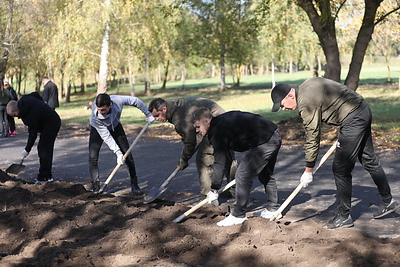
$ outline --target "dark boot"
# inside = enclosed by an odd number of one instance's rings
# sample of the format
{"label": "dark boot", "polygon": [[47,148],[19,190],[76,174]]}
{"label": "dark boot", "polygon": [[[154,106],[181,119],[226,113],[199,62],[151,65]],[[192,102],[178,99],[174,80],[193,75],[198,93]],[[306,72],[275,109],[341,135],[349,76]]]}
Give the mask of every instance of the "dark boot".
{"label": "dark boot", "polygon": [[143,195],[144,193],[142,189],[138,186],[137,178],[133,178],[135,179],[131,179],[131,190],[132,194],[137,195]]}

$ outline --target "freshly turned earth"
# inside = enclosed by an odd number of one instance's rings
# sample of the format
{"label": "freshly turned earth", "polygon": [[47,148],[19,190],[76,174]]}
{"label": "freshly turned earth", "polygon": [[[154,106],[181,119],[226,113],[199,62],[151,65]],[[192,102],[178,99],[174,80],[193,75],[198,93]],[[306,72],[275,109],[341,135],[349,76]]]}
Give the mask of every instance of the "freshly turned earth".
{"label": "freshly turned earth", "polygon": [[[229,227],[218,227],[215,223],[223,219],[228,207],[204,206],[190,216],[187,220],[180,223],[171,223],[172,220],[190,208],[187,204],[163,200],[158,200],[149,204],[143,204],[143,199],[132,196],[116,197],[112,195],[102,195],[95,197],[82,184],[59,182],[35,185],[8,175],[0,170],[0,266],[7,266],[400,266],[400,238],[377,238],[368,236],[357,228],[327,230],[322,225],[311,220],[294,223],[285,217],[279,221],[274,222],[255,216],[241,225]],[[288,142],[298,143],[297,139],[303,139],[301,132],[286,132],[282,128],[281,133]],[[148,134],[156,134],[154,129]]]}

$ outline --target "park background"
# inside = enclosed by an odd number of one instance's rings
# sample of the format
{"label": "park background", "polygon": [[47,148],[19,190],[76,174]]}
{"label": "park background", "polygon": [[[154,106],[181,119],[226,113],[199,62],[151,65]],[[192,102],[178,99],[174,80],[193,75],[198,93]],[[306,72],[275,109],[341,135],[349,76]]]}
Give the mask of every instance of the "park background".
{"label": "park background", "polygon": [[[100,92],[138,96],[147,104],[155,97],[203,96],[214,100],[227,110],[238,109],[258,113],[278,122],[297,115],[293,112],[270,114],[270,90],[275,84],[284,82],[296,86],[312,76],[323,76],[343,83],[362,94],[372,106],[374,117],[374,128],[385,142],[399,144],[400,41],[400,3],[394,0],[314,1],[301,0],[293,1],[259,0],[255,1],[237,0],[220,1],[170,0],[157,1],[133,0],[97,0],[83,1],[61,0],[7,0],[0,3],[0,46],[3,56],[0,60],[0,85],[5,80],[10,82],[19,95],[42,90],[41,77],[48,76],[58,85],[61,107],[57,109],[65,126],[87,123],[89,114],[82,109]],[[131,109],[123,113],[122,122],[137,125],[143,125],[143,118],[139,111]]]}
{"label": "park background", "polygon": [[[372,181],[358,163],[354,171],[353,217],[356,221],[354,228],[331,231],[322,227],[324,223],[334,212],[336,192],[331,172],[331,158],[318,171],[318,181],[300,192],[285,212],[283,220],[272,222],[255,216],[242,225],[222,228],[215,225],[227,214],[228,206],[200,208],[181,224],[174,224],[170,221],[190,208],[190,202],[181,200],[198,198],[195,164],[193,163],[175,178],[160,199],[147,205],[133,196],[115,197],[106,193],[94,199],[92,192],[86,191],[83,184],[89,180],[87,165],[88,123],[90,112],[85,106],[100,92],[138,96],[147,104],[155,97],[201,96],[215,100],[227,110],[237,109],[258,113],[275,121],[284,139],[276,169],[280,198],[282,203],[298,184],[299,174],[304,168],[302,125],[296,111],[271,113],[270,91],[274,84],[284,82],[296,86],[312,76],[323,76],[344,83],[364,96],[373,110],[373,131],[376,148],[396,196],[400,187],[398,176],[400,133],[400,57],[400,4],[398,0],[296,0],[253,0],[0,0],[0,87],[6,78],[20,95],[42,90],[41,78],[48,75],[58,86],[61,105],[57,110],[64,122],[56,143],[54,162],[55,182],[38,186],[31,183],[37,170],[37,153],[35,148],[25,163],[25,173],[13,178],[0,171],[0,266],[247,266],[399,266],[399,213],[394,213],[381,220],[371,220],[372,214],[379,202],[379,196]],[[159,186],[175,167],[182,145],[171,127],[157,122],[152,124],[135,148],[134,153],[142,188],[147,192],[153,186]],[[16,137],[0,139],[0,160],[5,168],[20,158],[28,133],[18,119],[18,133]],[[122,118],[129,140],[133,140],[145,122],[143,114],[135,108],[125,108]],[[101,171],[104,180],[115,166],[114,154],[103,145]],[[255,182],[249,213],[265,204],[265,196],[260,185]],[[326,127],[323,133],[320,157],[336,139],[335,129]],[[114,178],[107,190],[127,188],[126,174],[122,169]]]}

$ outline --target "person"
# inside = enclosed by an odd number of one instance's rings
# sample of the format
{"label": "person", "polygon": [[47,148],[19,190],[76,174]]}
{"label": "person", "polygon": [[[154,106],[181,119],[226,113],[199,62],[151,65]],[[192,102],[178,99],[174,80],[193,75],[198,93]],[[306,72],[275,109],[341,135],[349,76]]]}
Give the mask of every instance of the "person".
{"label": "person", "polygon": [[[117,155],[117,164],[123,164],[123,156],[129,148],[129,143],[121,123],[120,119],[123,107],[127,105],[136,107],[145,114],[147,123],[151,124],[155,119],[148,110],[146,105],[137,97],[116,95],[109,95],[106,93],[101,93],[97,95],[93,104],[90,120],[89,155],[89,168],[92,181],[92,187],[94,192],[99,191],[100,187],[100,183],[98,163],[100,149],[104,141],[110,149]],[[129,173],[132,193],[136,195],[142,195],[143,193],[139,186],[133,157],[130,152],[126,159],[126,163]]]}
{"label": "person", "polygon": [[337,145],[332,167],[336,185],[338,205],[336,215],[325,226],[330,229],[342,227],[350,227],[354,225],[353,220],[350,214],[352,189],[352,172],[357,158],[365,169],[369,172],[378,189],[382,199],[382,203],[374,218],[380,218],[394,211],[399,207],[392,195],[386,175],[374,151],[371,132],[371,124],[372,116],[370,108],[362,96],[344,85],[325,78],[317,77],[306,80],[297,89],[285,84],[278,84],[272,90],[271,95],[273,103],[272,111],[276,112],[281,108],[285,110],[293,110],[297,109],[303,121],[306,135],[305,170],[300,180],[306,186],[313,181],[312,171],[316,161],[319,150],[320,140],[321,123],[324,122],[330,125],[340,126]]}
{"label": "person", "polygon": [[42,78],[42,82],[44,86],[42,97],[45,103],[47,103],[51,108],[55,109],[60,106],[59,105],[58,94],[58,90],[57,86],[46,76]]}
{"label": "person", "polygon": [[22,96],[19,101],[11,100],[7,106],[7,113],[12,116],[20,118],[28,128],[29,135],[25,148],[22,152],[22,157],[26,158],[29,154],[36,140],[39,132],[40,134],[40,138],[37,147],[40,165],[39,172],[35,181],[35,184],[40,184],[44,182],[53,182],[52,169],[54,146],[55,141],[61,125],[61,120],[58,114],[54,110],[44,103],[40,95],[36,92]]}
{"label": "person", "polygon": [[[161,122],[168,122],[173,124],[177,133],[182,137],[183,149],[177,165],[182,170],[187,168],[189,159],[194,155],[197,142],[196,135],[196,131],[192,123],[192,115],[193,111],[201,107],[208,108],[213,116],[221,115],[226,111],[223,108],[213,101],[208,99],[196,97],[187,97],[172,99],[167,101],[161,98],[156,98],[151,101],[149,105],[149,111],[151,112],[155,119]],[[196,159],[196,163],[200,186],[200,193],[205,195],[211,190],[211,175],[212,169],[211,167],[214,161],[212,146],[208,143],[208,138],[203,138],[199,144]],[[225,173],[228,181],[234,180],[234,173],[237,167],[237,163],[234,159],[234,151],[228,151]],[[234,187],[230,191],[231,195],[234,195]],[[219,204],[216,201],[212,204]]]}
{"label": "person", "polygon": [[[8,134],[11,136],[16,136],[17,133],[16,130],[15,120],[14,117],[7,114],[7,119],[9,127]],[[10,86],[9,82],[5,81],[4,84],[4,89],[8,89],[10,93],[11,97],[11,100],[18,100],[18,97],[16,91]]]}
{"label": "person", "polygon": [[209,203],[218,198],[218,194],[217,190],[221,188],[226,151],[232,150],[245,153],[235,175],[236,187],[236,193],[235,200],[230,215],[216,224],[219,226],[229,226],[243,223],[247,218],[245,214],[251,188],[253,182],[253,178],[257,176],[266,189],[268,200],[267,207],[261,215],[266,218],[271,218],[276,210],[279,208],[277,186],[273,174],[276,161],[281,145],[281,138],[277,130],[277,126],[269,120],[257,114],[238,111],[230,111],[217,116],[213,117],[209,109],[205,108],[201,108],[193,112],[192,122],[197,132],[203,136],[207,136],[214,149],[214,159],[211,190],[207,195]]}
{"label": "person", "polygon": [[6,107],[9,102],[12,98],[10,91],[5,86],[1,86],[0,93],[0,138],[4,138],[8,136],[9,125],[7,117],[7,114]]}

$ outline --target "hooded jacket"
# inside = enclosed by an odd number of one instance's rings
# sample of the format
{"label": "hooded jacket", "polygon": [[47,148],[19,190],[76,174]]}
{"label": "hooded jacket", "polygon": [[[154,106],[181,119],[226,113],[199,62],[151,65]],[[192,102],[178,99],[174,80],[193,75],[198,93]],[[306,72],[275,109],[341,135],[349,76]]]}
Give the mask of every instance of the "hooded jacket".
{"label": "hooded jacket", "polygon": [[123,108],[126,105],[133,106],[139,109],[148,117],[151,115],[147,107],[139,98],[130,96],[111,95],[110,97],[112,106],[109,114],[102,115],[98,112],[97,107],[94,100],[92,107],[92,111],[90,119],[90,125],[94,127],[97,131],[103,140],[111,150],[116,154],[120,149],[110,133],[110,131],[114,131],[114,128],[120,123],[120,119]]}

